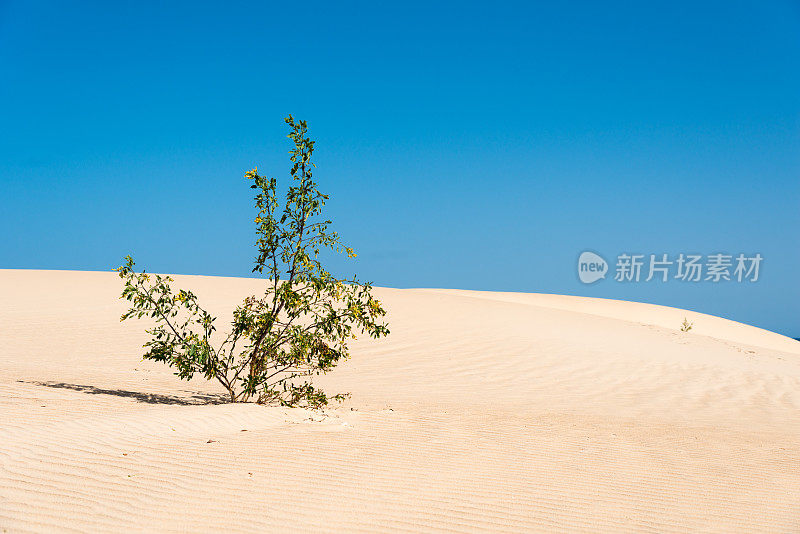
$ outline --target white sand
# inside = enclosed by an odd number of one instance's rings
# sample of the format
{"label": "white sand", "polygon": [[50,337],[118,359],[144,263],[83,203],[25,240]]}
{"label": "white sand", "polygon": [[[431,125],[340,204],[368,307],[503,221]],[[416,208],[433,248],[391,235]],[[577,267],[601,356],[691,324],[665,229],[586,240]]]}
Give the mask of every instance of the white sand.
{"label": "white sand", "polygon": [[[179,381],[166,366],[142,361],[143,323],[117,321],[126,304],[117,300],[122,284],[114,273],[1,270],[0,275],[0,526],[3,531],[286,531],[500,531],[800,532],[800,343],[760,329],[697,313],[643,304],[563,296],[445,290],[376,290],[390,312],[391,337],[356,342],[352,358],[323,380],[330,392],[351,391],[352,399],[325,414],[256,405],[202,404],[222,391],[205,380]],[[178,285],[193,289],[225,326],[230,309],[249,293],[261,293],[259,280],[178,276]],[[696,325],[689,334],[677,331],[685,316]]]}

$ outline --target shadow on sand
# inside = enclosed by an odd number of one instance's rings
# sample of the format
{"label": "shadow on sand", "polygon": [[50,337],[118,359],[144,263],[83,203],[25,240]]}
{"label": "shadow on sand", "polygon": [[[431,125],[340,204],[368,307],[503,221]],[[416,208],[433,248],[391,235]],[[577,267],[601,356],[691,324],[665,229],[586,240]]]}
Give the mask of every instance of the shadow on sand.
{"label": "shadow on sand", "polygon": [[175,396],[147,393],[117,389],[104,389],[93,386],[66,383],[52,382],[25,381],[20,380],[17,382],[41,386],[55,388],[68,389],[89,394],[95,394],[112,395],[122,397],[131,398],[139,402],[155,404],[192,405],[215,404],[224,404],[230,402],[225,396],[221,395],[201,394],[197,393],[184,396]]}

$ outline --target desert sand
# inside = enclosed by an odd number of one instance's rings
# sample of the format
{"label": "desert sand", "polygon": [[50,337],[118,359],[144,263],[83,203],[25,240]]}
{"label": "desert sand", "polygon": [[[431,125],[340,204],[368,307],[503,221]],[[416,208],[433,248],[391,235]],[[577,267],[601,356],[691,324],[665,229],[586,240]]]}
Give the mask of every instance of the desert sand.
{"label": "desert sand", "polygon": [[[653,305],[567,296],[428,289],[376,289],[389,311],[390,337],[353,343],[352,358],[321,380],[329,394],[348,390],[353,396],[343,404],[322,412],[221,402],[221,389],[211,381],[180,381],[167,366],[141,360],[144,323],[118,321],[127,303],[117,300],[122,284],[115,273],[0,269],[0,528],[3,532],[120,531],[529,532],[799,532],[800,521],[800,342],[757,328],[698,313]],[[261,292],[263,280],[176,275],[177,285],[194,291],[226,327],[228,314],[244,296]],[[678,331],[684,316],[695,324],[691,333]]]}

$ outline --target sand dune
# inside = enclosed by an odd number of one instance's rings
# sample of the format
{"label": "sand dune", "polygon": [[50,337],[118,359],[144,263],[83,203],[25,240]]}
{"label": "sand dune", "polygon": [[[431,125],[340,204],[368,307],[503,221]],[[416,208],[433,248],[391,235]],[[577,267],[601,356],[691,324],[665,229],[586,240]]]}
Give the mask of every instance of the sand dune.
{"label": "sand dune", "polygon": [[[350,391],[353,398],[326,413],[221,403],[220,388],[205,380],[179,381],[167,367],[141,360],[142,324],[117,321],[126,304],[116,300],[122,284],[114,273],[0,270],[0,525],[7,532],[98,531],[310,531],[343,532],[406,531],[487,532],[576,531],[697,532],[799,532],[800,521],[800,343],[760,329],[703,314],[651,305],[567,296],[422,289],[377,289],[390,313],[391,337],[380,341],[358,340],[351,359],[321,380],[330,392]],[[260,280],[176,275],[177,285],[192,289],[222,320],[245,295],[260,292]],[[696,325],[689,334],[677,330],[685,316]]]}

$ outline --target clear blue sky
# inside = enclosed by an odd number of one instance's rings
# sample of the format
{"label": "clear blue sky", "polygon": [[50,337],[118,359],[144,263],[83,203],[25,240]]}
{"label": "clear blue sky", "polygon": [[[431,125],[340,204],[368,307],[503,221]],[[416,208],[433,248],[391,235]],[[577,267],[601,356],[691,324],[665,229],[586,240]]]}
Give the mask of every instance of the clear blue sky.
{"label": "clear blue sky", "polygon": [[[253,255],[252,193],[242,175],[252,166],[284,180],[287,169],[284,115],[307,118],[317,143],[318,180],[332,198],[328,210],[342,236],[360,254],[357,262],[334,261],[335,270],[393,287],[443,287],[575,294],[651,302],[711,313],[800,337],[800,5],[796,2],[610,2],[302,3],[54,2],[0,0],[0,268],[107,270],[118,265],[129,252],[149,271],[248,277]],[[613,262],[619,253],[761,253],[764,259],[758,283],[618,283],[608,279],[587,287],[577,280],[576,259],[587,248]]]}

